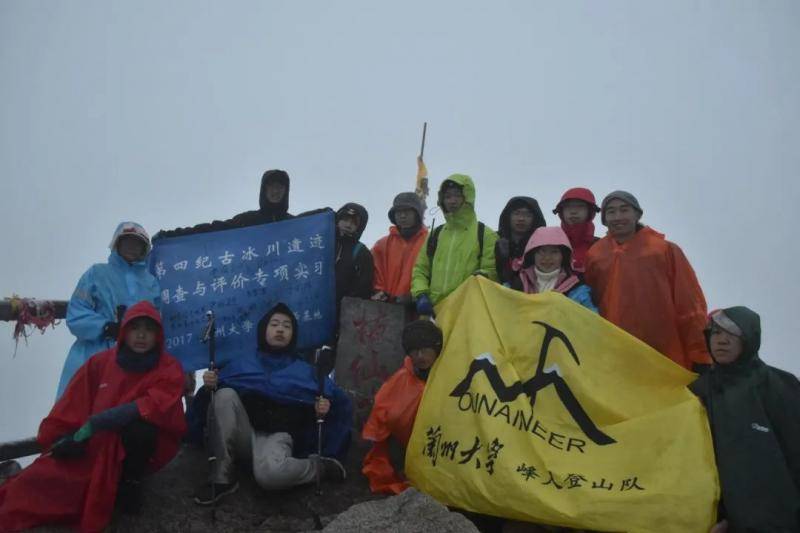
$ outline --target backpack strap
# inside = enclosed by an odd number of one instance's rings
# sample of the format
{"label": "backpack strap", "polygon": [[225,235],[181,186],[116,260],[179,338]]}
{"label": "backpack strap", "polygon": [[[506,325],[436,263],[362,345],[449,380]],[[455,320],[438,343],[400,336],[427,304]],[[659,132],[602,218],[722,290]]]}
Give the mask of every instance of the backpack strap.
{"label": "backpack strap", "polygon": [[432,262],[438,243],[439,233],[440,235],[443,225],[439,226],[434,228],[430,234],[427,243],[427,247],[426,251],[430,262]]}
{"label": "backpack strap", "polygon": [[[427,249],[426,251],[430,262],[432,262],[438,243],[438,238],[444,225],[440,225],[433,230],[430,235],[427,242]],[[483,254],[484,246],[484,240],[486,225],[479,221],[477,229],[477,235],[479,247],[478,262],[480,263]]]}
{"label": "backpack strap", "polygon": [[483,253],[484,245],[485,225],[479,221],[478,224],[478,237],[479,249],[478,260],[479,266]]}

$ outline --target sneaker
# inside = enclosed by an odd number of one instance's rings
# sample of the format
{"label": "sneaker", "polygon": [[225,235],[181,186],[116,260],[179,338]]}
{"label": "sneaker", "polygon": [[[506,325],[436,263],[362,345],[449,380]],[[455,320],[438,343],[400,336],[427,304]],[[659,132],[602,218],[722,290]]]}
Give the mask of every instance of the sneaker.
{"label": "sneaker", "polygon": [[205,506],[213,504],[222,498],[237,491],[239,487],[239,482],[234,482],[232,483],[207,483],[201,486],[195,491],[194,500],[198,505],[203,505]]}
{"label": "sneaker", "polygon": [[326,457],[314,454],[309,457],[317,462],[319,468],[321,468],[321,478],[327,481],[341,482],[346,479],[346,470],[340,462],[334,458]]}
{"label": "sneaker", "polygon": [[137,480],[122,480],[119,485],[116,502],[120,509],[125,514],[135,515],[140,513],[143,505],[143,493],[141,483]]}

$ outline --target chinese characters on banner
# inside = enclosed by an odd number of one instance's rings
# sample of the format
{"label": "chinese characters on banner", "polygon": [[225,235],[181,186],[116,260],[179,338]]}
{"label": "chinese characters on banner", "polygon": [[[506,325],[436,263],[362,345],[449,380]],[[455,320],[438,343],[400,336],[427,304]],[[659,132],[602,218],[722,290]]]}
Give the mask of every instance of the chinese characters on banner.
{"label": "chinese characters on banner", "polygon": [[676,533],[708,531],[713,524],[719,489],[707,419],[700,401],[686,388],[694,375],[591,311],[555,292],[532,295],[511,291],[481,277],[471,277],[437,306],[437,322],[444,332],[445,344],[428,378],[406,453],[406,473],[415,487],[448,505],[484,514],[579,529]]}
{"label": "chinese characters on banner", "polygon": [[186,371],[208,367],[208,349],[200,340],[207,321],[206,312],[212,309],[216,318],[216,348],[218,365],[256,349],[256,331],[258,322],[267,310],[279,302],[284,302],[294,311],[299,324],[298,350],[317,346],[330,340],[335,319],[334,282],[334,216],[331,211],[270,224],[157,240],[150,257],[150,270],[159,281],[161,288],[161,312],[164,324],[166,349],[180,359]]}

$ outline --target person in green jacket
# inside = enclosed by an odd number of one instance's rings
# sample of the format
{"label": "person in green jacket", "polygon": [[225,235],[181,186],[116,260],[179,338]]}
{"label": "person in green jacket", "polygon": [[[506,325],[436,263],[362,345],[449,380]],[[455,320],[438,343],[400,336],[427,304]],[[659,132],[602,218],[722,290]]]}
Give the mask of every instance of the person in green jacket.
{"label": "person in green jacket", "polygon": [[689,386],[700,398],[707,409],[721,486],[721,498],[718,524],[712,529],[712,533],[761,532],[800,532],[800,410],[796,409],[800,401],[800,381],[793,375],[765,364],[758,356],[761,339],[760,315],[745,307],[732,307],[712,312],[705,332],[709,351],[714,361],[714,366]]}
{"label": "person in green jacket", "polygon": [[446,223],[432,230],[417,257],[412,276],[411,292],[420,315],[433,315],[433,306],[454,291],[471,274],[482,274],[493,280],[497,280],[494,250],[498,234],[477,220],[475,212],[475,188],[471,177],[461,174],[452,174],[441,184],[437,203],[444,213]]}

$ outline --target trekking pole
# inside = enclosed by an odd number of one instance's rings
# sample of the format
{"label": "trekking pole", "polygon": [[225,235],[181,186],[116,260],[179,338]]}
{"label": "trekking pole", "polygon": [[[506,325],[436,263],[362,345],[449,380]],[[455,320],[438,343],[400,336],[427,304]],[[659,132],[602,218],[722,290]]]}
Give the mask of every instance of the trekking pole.
{"label": "trekking pole", "polygon": [[[214,404],[215,392],[216,386],[210,390],[210,400],[208,410],[208,419],[205,436],[206,438],[206,449],[209,454],[208,458],[209,468],[212,474],[211,483],[211,497],[212,501],[211,512],[212,523],[216,523],[216,494],[215,481],[213,477],[215,464],[217,459],[212,446],[210,435],[211,428],[214,418]],[[215,316],[212,310],[206,311],[207,325],[202,337],[201,341],[208,344],[209,352],[209,370],[213,372],[215,369]]]}
{"label": "trekking pole", "polygon": [[[324,355],[330,352],[331,348],[326,345],[321,348],[316,350],[315,355],[315,362],[317,382],[317,400],[323,397],[326,372],[328,363],[324,359]],[[322,495],[321,484],[322,448],[322,438],[323,432],[324,416],[317,414],[316,420],[317,428],[317,451],[318,463],[315,476],[316,486],[316,495]]]}

